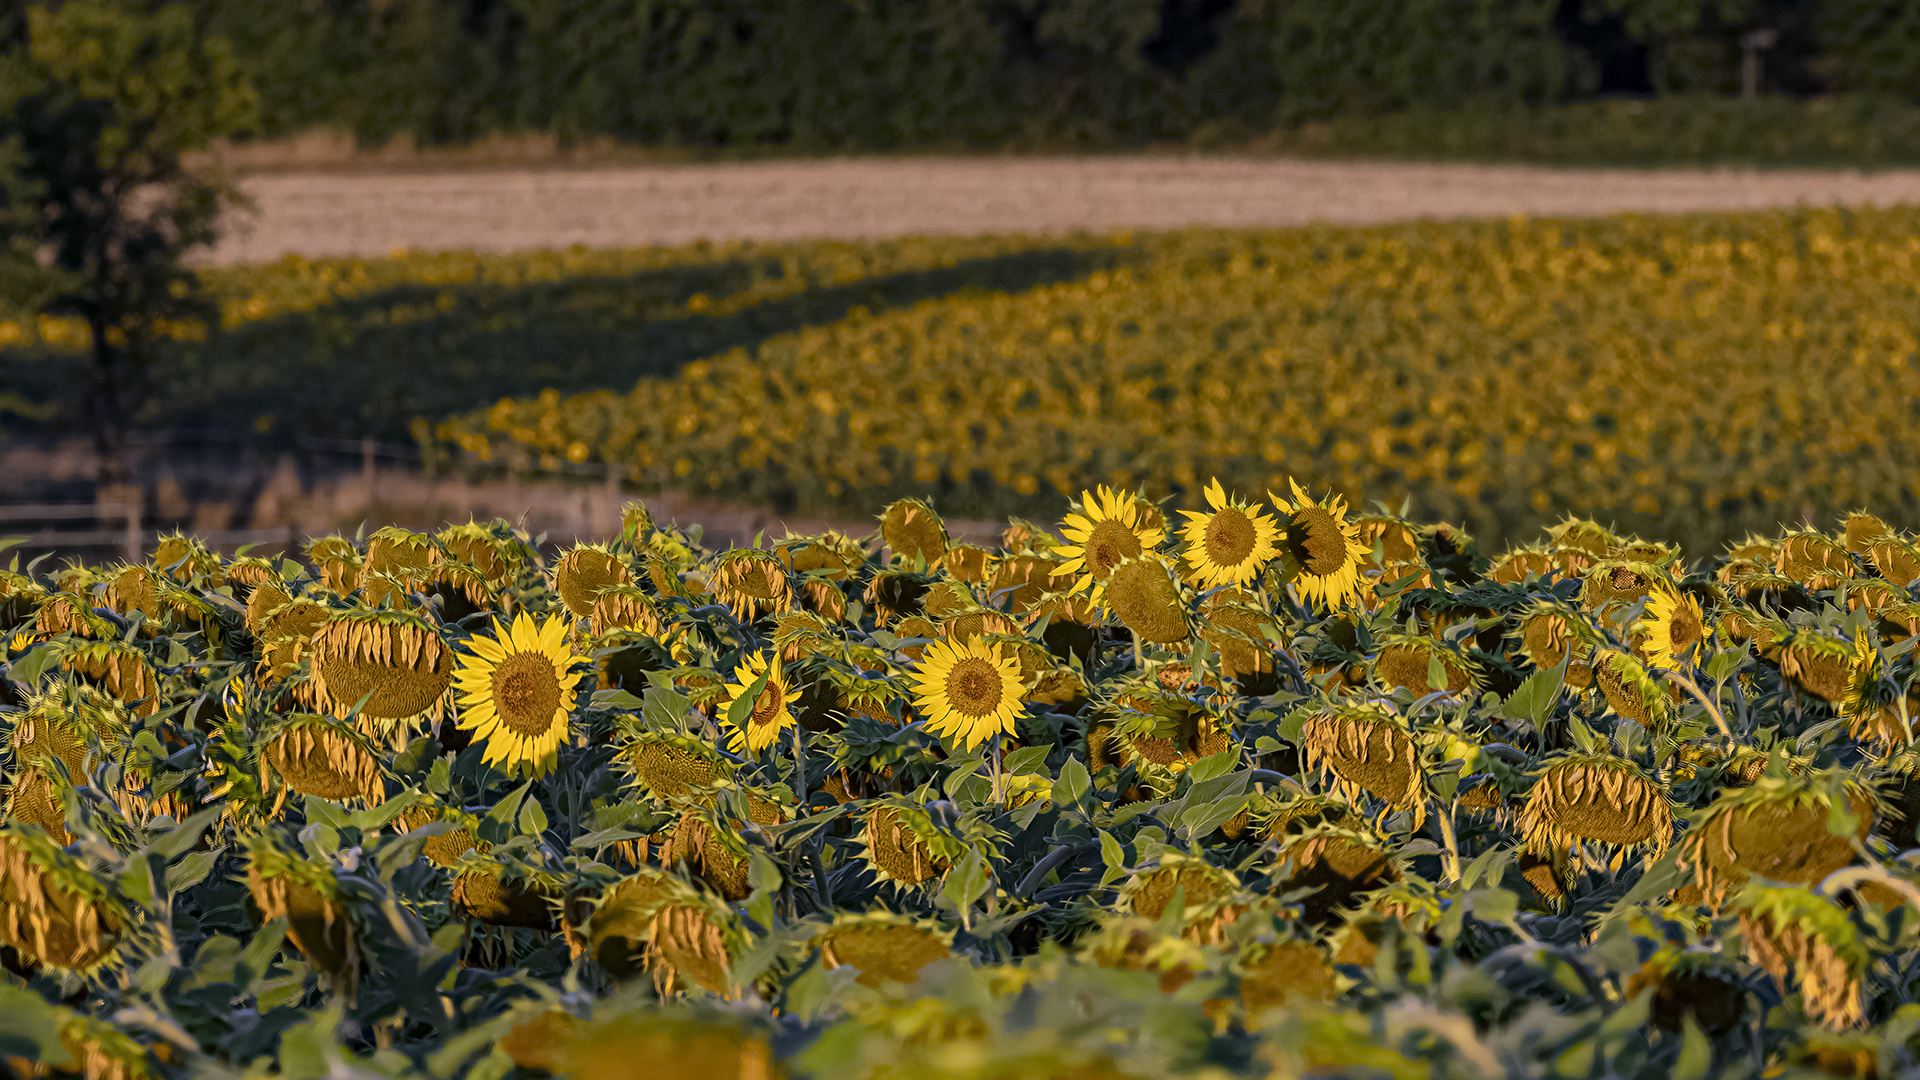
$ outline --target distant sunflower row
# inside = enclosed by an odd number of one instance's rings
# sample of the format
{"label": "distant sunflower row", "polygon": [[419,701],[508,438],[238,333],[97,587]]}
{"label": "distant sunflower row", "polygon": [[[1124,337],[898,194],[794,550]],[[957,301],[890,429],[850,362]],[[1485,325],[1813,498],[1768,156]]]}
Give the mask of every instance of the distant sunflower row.
{"label": "distant sunflower row", "polygon": [[7,754],[0,869],[0,1003],[42,1050],[105,1078],[220,1075],[237,1059],[315,1075],[309,1043],[372,1076],[500,1076],[515,1068],[594,1078],[676,1065],[725,1075],[924,1076],[1269,1076],[1374,1070],[1405,1078],[1499,1073],[1504,1046],[1531,1046],[1515,1075],[1586,1076],[1598,1052],[1678,1075],[1724,1057],[1773,1069],[1913,1067],[1908,974],[1919,961],[1920,695],[1920,540],[1860,511],[1835,528],[1746,537],[1705,561],[1583,518],[1490,556],[1466,528],[1353,507],[1283,477],[1260,497],[1208,479],[1202,508],[1174,514],[1136,488],[1086,488],[1054,527],[1013,518],[995,547],[957,542],[927,499],[895,500],[870,535],[792,535],[720,552],[630,503],[618,538],[549,550],[501,522],[314,538],[300,559],[221,555],[174,535],[143,565],[15,567],[0,576],[0,722]]}
{"label": "distant sunflower row", "polygon": [[1903,523],[1920,522],[1911,402],[1920,396],[1920,325],[1912,294],[1920,252],[1920,209],[1897,207],[1551,220],[1421,222],[1377,227],[1145,234],[1107,239],[1128,258],[1059,283],[947,295],[793,330],[626,387],[507,400],[434,426],[431,448],[522,468],[601,459],[647,484],[845,511],[928,490],[956,514],[1051,514],[1084,487],[1141,487],[1197,510],[1209,474],[1242,491],[1278,488],[1289,471],[1336,490],[1410,504],[1415,516],[1463,521],[1491,541],[1524,538],[1569,513],[1599,514],[1705,551],[1781,516],[1828,518],[1864,503]]}

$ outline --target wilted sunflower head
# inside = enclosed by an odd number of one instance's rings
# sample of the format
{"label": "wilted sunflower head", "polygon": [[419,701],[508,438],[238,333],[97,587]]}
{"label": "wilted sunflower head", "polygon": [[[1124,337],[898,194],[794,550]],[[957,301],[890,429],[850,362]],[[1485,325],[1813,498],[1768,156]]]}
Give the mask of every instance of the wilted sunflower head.
{"label": "wilted sunflower head", "polygon": [[1335,494],[1315,501],[1294,481],[1290,479],[1291,499],[1268,491],[1269,499],[1280,512],[1279,563],[1286,580],[1298,589],[1304,602],[1329,610],[1338,610],[1352,604],[1358,596],[1361,565],[1369,558],[1371,549],[1361,542],[1357,527],[1348,521],[1346,501]]}
{"label": "wilted sunflower head", "polygon": [[1571,606],[1552,600],[1538,600],[1521,610],[1518,616],[1521,654],[1540,671],[1555,670],[1566,658],[1570,649],[1575,657],[1568,667],[1567,685],[1582,689],[1592,683],[1593,669],[1589,661],[1600,638],[1589,617]]}
{"label": "wilted sunflower head", "polygon": [[927,567],[934,567],[945,555],[950,542],[944,522],[925,501],[918,499],[901,499],[889,505],[880,517],[880,531],[883,540],[896,559],[911,564],[918,562]]}
{"label": "wilted sunflower head", "polygon": [[1869,547],[1875,540],[1892,535],[1891,527],[1882,519],[1864,510],[1850,512],[1844,519],[1842,538],[1844,549],[1856,555],[1867,555]]}
{"label": "wilted sunflower head", "polygon": [[387,609],[357,609],[333,614],[311,637],[313,685],[320,701],[337,716],[346,717],[358,705],[361,717],[391,723],[418,717],[438,708],[454,677],[454,658],[436,626],[415,614]]}
{"label": "wilted sunflower head", "polygon": [[1599,687],[1608,706],[1614,713],[1631,720],[1650,731],[1663,732],[1674,715],[1673,698],[1675,691],[1634,654],[1603,647],[1595,652],[1593,661],[1594,683]]}
{"label": "wilted sunflower head", "polygon": [[591,616],[593,603],[602,590],[614,586],[631,584],[632,578],[623,558],[606,545],[579,545],[563,554],[555,564],[553,572],[553,587],[569,611],[582,618]]}
{"label": "wilted sunflower head", "polygon": [[1200,635],[1217,658],[1223,676],[1243,682],[1248,693],[1268,693],[1265,687],[1275,670],[1275,648],[1267,634],[1278,635],[1281,629],[1278,621],[1263,607],[1251,602],[1253,598],[1236,590],[1224,590],[1203,601]]}
{"label": "wilted sunflower head", "polygon": [[296,713],[277,725],[262,743],[261,756],[294,792],[338,802],[357,800],[373,805],[386,800],[383,758],[362,733],[330,717]]}
{"label": "wilted sunflower head", "polygon": [[1121,560],[1112,567],[1101,591],[1102,602],[1121,622],[1145,641],[1161,644],[1173,644],[1184,641],[1190,636],[1190,622],[1173,569],[1162,557],[1149,556]]}
{"label": "wilted sunflower head", "polygon": [[1544,545],[1526,545],[1512,549],[1495,560],[1485,575],[1491,581],[1504,584],[1519,584],[1536,577],[1542,577],[1560,572],[1562,562]]}
{"label": "wilted sunflower head", "polygon": [[1239,878],[1230,872],[1214,866],[1197,856],[1168,851],[1163,854],[1156,867],[1135,873],[1122,888],[1120,906],[1134,914],[1157,920],[1162,916],[1178,890],[1187,909],[1199,909],[1236,893],[1242,887]]}
{"label": "wilted sunflower head", "polygon": [[1053,573],[1074,575],[1073,592],[1097,596],[1115,565],[1157,549],[1165,540],[1165,531],[1151,524],[1141,508],[1141,500],[1130,493],[1103,487],[1084,493],[1077,510],[1066,517],[1060,529],[1067,542],[1054,548],[1052,554],[1063,560]]}
{"label": "wilted sunflower head", "polygon": [[1671,580],[1665,572],[1652,564],[1608,559],[1596,562],[1581,575],[1580,603],[1591,612],[1606,612],[1621,606],[1631,605],[1647,597],[1657,588],[1664,586],[1671,587]]}
{"label": "wilted sunflower head", "polygon": [[704,788],[732,775],[732,766],[724,756],[700,739],[661,732],[646,732],[635,737],[623,747],[618,761],[632,776],[637,786],[653,798],[670,801],[685,798],[699,788]]}
{"label": "wilted sunflower head", "polygon": [[1839,581],[1857,576],[1859,568],[1841,542],[1815,530],[1799,530],[1788,533],[1779,543],[1775,566],[1778,573],[1816,591],[1835,588]]}
{"label": "wilted sunflower head", "polygon": [[1920,577],[1920,549],[1906,538],[1887,533],[1868,542],[1866,555],[1876,571],[1889,582],[1902,587],[1908,586]]}
{"label": "wilted sunflower head", "polygon": [[727,552],[718,558],[713,566],[712,585],[716,598],[731,609],[737,617],[750,620],[764,613],[786,611],[794,605],[794,594],[786,573],[779,559],[771,553],[753,548],[742,548]]}
{"label": "wilted sunflower head", "polygon": [[331,535],[311,539],[306,546],[308,562],[318,571],[325,588],[342,595],[347,595],[359,588],[362,560],[360,553],[352,542],[341,536]]}
{"label": "wilted sunflower head", "polygon": [[516,578],[524,565],[526,554],[523,543],[499,524],[482,524],[471,522],[449,525],[435,536],[452,560],[476,570],[492,588],[502,588]]}
{"label": "wilted sunflower head", "polygon": [[1673,827],[1670,802],[1664,790],[1631,761],[1604,752],[1567,754],[1553,759],[1540,771],[1519,819],[1529,850],[1542,854],[1564,850],[1579,840],[1620,848],[1622,855],[1630,848],[1645,847],[1656,857],[1671,843]]}
{"label": "wilted sunflower head", "polygon": [[880,910],[836,916],[828,927],[809,942],[829,968],[853,967],[862,972],[855,981],[876,989],[885,981],[913,983],[924,966],[953,956],[953,934],[936,923]]}
{"label": "wilted sunflower head", "polygon": [[1561,551],[1581,552],[1596,560],[1607,558],[1612,551],[1622,546],[1622,539],[1610,529],[1590,519],[1570,518],[1548,527],[1547,531],[1551,545]]}
{"label": "wilted sunflower head", "polygon": [[161,704],[158,676],[145,651],[121,641],[93,641],[71,647],[61,658],[62,667],[84,677],[121,701],[133,707],[137,715],[145,717],[157,713]]}
{"label": "wilted sunflower head", "polygon": [[1246,585],[1259,577],[1277,553],[1278,530],[1273,518],[1250,504],[1229,497],[1216,478],[1203,491],[1210,509],[1200,512],[1182,511],[1188,522],[1182,529],[1185,563],[1192,568],[1192,582],[1202,590],[1228,585]]}
{"label": "wilted sunflower head", "polygon": [[901,800],[886,800],[872,806],[867,812],[864,825],[862,856],[878,879],[902,891],[922,887],[942,875],[966,850],[964,843],[938,826],[924,809]]}
{"label": "wilted sunflower head", "polygon": [[996,555],[981,545],[966,543],[958,543],[949,546],[945,559],[945,566],[949,574],[957,580],[977,585],[985,583],[995,563]]}
{"label": "wilted sunflower head", "polygon": [[1474,662],[1447,643],[1428,636],[1391,633],[1378,637],[1379,649],[1375,662],[1375,675],[1388,687],[1404,687],[1421,696],[1437,689],[1452,693],[1469,692],[1479,684],[1480,674]]}
{"label": "wilted sunflower head", "polygon": [[1873,952],[1843,908],[1811,888],[1774,886],[1754,879],[1741,890],[1733,904],[1740,914],[1740,926],[1751,959],[1771,974],[1783,993],[1798,989],[1807,1015],[1833,1029],[1855,1027],[1864,1020],[1862,981]]}
{"label": "wilted sunflower head", "polygon": [[85,973],[96,971],[114,958],[124,929],[134,921],[132,912],[105,880],[76,855],[70,854],[39,828],[12,822],[0,827],[0,941],[24,956],[59,971]]}
{"label": "wilted sunflower head", "polygon": [[1360,791],[1369,792],[1390,806],[1414,811],[1416,819],[1423,818],[1425,773],[1418,750],[1403,723],[1388,713],[1371,705],[1335,706],[1309,717],[1301,728],[1302,763],[1308,768],[1321,768],[1333,774],[1346,794],[1357,796]]}
{"label": "wilted sunflower head", "polygon": [[1842,705],[1846,699],[1849,681],[1856,662],[1856,649],[1850,641],[1807,627],[1798,627],[1778,640],[1778,661],[1782,677],[1799,690],[1835,705]]}
{"label": "wilted sunflower head", "polygon": [[1694,874],[1694,882],[1676,896],[1680,903],[1702,903],[1718,908],[1752,877],[1789,885],[1813,886],[1856,859],[1856,842],[1864,843],[1874,829],[1878,804],[1869,788],[1841,769],[1809,770],[1790,776],[1762,775],[1749,785],[1725,791],[1700,813],[1678,846],[1681,866]]}

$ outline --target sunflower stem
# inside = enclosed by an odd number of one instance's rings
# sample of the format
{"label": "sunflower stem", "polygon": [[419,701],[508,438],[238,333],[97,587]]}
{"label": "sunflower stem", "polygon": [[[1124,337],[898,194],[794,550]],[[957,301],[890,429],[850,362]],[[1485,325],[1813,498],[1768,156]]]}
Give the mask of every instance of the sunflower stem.
{"label": "sunflower stem", "polygon": [[807,782],[803,729],[796,723],[792,726],[795,770],[794,775],[796,796],[802,806],[806,804],[809,788]]}
{"label": "sunflower stem", "polygon": [[1454,806],[1451,800],[1444,803],[1436,799],[1436,810],[1435,819],[1440,830],[1445,851],[1444,871],[1451,882],[1459,883],[1462,873],[1460,852],[1452,818]]}
{"label": "sunflower stem", "polygon": [[993,737],[992,745],[989,751],[993,785],[993,799],[996,807],[1004,807],[1004,784],[1000,751],[1002,742],[1002,733],[996,732]]}
{"label": "sunflower stem", "polygon": [[1132,631],[1133,653],[1134,666],[1136,671],[1142,669],[1142,658],[1141,639],[1138,631]]}

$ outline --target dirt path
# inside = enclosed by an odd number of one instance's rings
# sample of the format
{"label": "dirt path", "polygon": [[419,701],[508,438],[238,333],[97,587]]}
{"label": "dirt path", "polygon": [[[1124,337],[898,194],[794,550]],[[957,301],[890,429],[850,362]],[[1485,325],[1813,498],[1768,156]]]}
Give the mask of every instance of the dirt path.
{"label": "dirt path", "polygon": [[1578,215],[1620,211],[1672,211],[1920,201],[1920,169],[1880,172],[1793,170],[1577,170],[1461,164],[1349,163],[1209,158],[1105,157],[1033,159],[868,159],[563,170],[258,174],[242,184],[259,206],[258,218],[237,221],[211,259],[217,262],[268,260],[293,251],[309,255],[384,254],[396,248],[512,250],[570,245],[635,246],[712,239],[868,238],[919,233],[962,234],[1214,226],[1284,226],[1311,222],[1366,223],[1425,217]]}

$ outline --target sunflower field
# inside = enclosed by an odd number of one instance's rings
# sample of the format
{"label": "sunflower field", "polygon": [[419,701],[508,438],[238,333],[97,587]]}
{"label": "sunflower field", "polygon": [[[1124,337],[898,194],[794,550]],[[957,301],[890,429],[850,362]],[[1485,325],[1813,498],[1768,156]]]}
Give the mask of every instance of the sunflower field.
{"label": "sunflower field", "polygon": [[956,542],[924,499],[888,504],[871,535],[790,536],[718,552],[631,502],[618,538],[556,550],[499,522],[312,539],[302,559],[220,555],[173,535],[141,566],[13,565],[0,579],[6,806],[0,837],[0,1054],[14,1075],[89,1077],[1057,1078],[1894,1076],[1920,1067],[1920,762],[1911,721],[1920,708],[1920,539],[1862,511],[1822,530],[1749,537],[1707,559],[1573,517],[1498,553],[1461,527],[1356,509],[1285,479],[1265,491],[1204,483],[1200,508],[1174,513],[1136,489],[1083,490],[1054,528],[1014,518],[994,549]]}
{"label": "sunflower field", "polygon": [[951,513],[1053,516],[1071,495],[1094,485],[1143,486],[1193,509],[1207,475],[1247,490],[1276,486],[1282,473],[1411,507],[1416,516],[1464,521],[1485,539],[1522,539],[1569,512],[1596,516],[1705,550],[1781,520],[1826,518],[1868,504],[1902,525],[1920,525],[1914,487],[1920,395],[1920,210],[1818,210],[1160,234],[1109,238],[1133,259],[1020,291],[969,290],[799,328],[615,389],[520,396],[436,425],[439,441],[477,459],[611,460],[644,482],[803,507],[851,510],[930,490]]}

